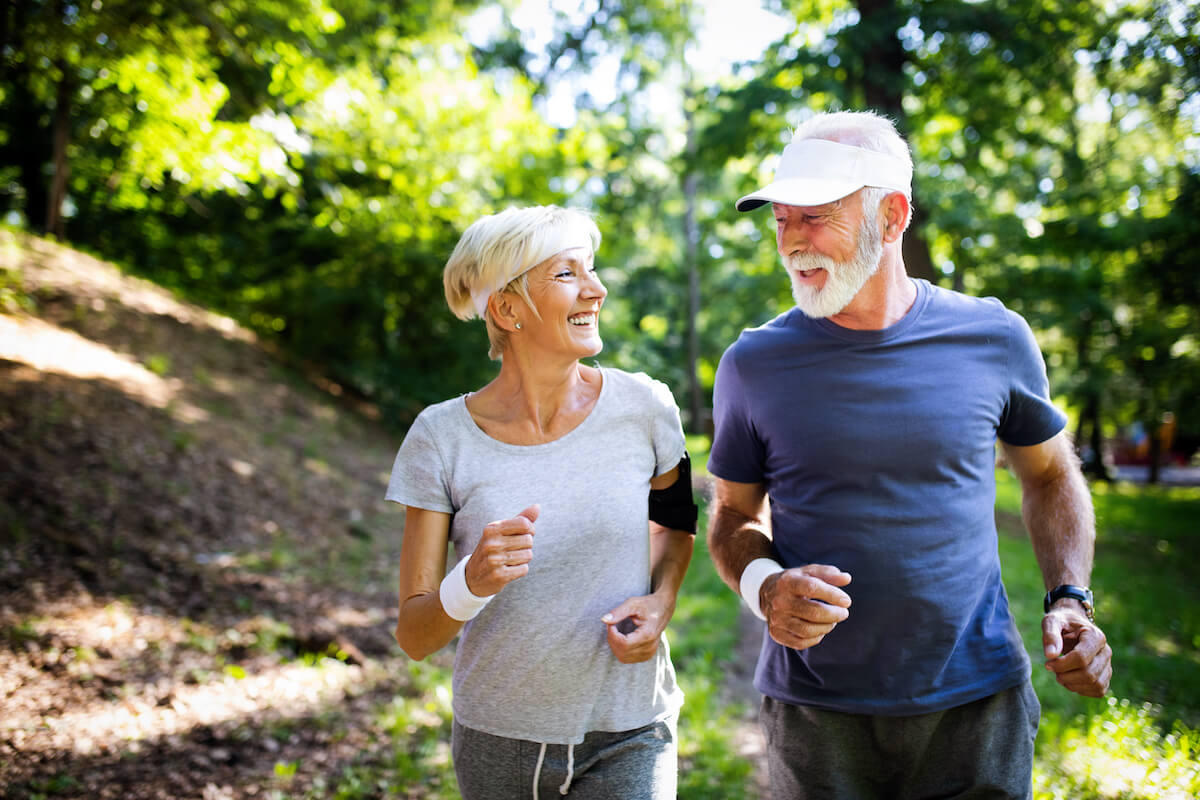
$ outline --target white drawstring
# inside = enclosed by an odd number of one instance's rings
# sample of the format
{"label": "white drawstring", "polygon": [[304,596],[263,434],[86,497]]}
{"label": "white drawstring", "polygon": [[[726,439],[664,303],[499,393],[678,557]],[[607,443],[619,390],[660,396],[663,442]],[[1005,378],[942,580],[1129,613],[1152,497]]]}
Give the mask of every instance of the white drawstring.
{"label": "white drawstring", "polygon": [[574,744],[568,745],[568,760],[567,775],[566,779],[559,789],[560,795],[565,796],[568,794],[573,778],[573,752]]}
{"label": "white drawstring", "polygon": [[[565,781],[559,788],[560,795],[565,796],[568,794],[573,778],[574,760],[573,743],[568,746],[568,756],[567,775]],[[542,743],[540,749],[533,780],[533,796],[534,800],[539,800],[539,789],[540,773],[542,768],[547,747],[547,743]]]}
{"label": "white drawstring", "polygon": [[539,800],[539,785],[540,775],[547,746],[547,743],[542,742],[533,779],[533,800]]}

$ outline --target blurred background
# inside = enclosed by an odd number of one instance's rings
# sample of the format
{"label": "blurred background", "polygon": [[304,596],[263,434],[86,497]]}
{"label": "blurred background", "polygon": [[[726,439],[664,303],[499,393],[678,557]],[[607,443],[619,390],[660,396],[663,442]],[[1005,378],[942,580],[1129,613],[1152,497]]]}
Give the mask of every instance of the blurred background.
{"label": "blurred background", "polygon": [[343,388],[378,404],[389,422],[402,427],[426,403],[477,386],[489,376],[482,326],[456,325],[442,302],[439,270],[463,227],[511,204],[560,203],[592,209],[605,236],[599,262],[611,292],[605,320],[606,363],[647,370],[675,388],[690,431],[705,431],[715,362],[741,329],[767,320],[791,303],[765,214],[738,216],[731,202],[767,177],[791,127],[818,110],[872,108],[894,118],[916,151],[916,221],[906,240],[910,273],[975,294],[996,294],[1028,318],[1041,336],[1057,397],[1073,412],[1076,437],[1097,475],[1115,463],[1186,464],[1200,442],[1200,283],[1195,274],[1200,206],[1200,11],[1182,0],[1091,1],[823,0],[816,2],[500,2],[293,0],[155,3],[144,0],[8,0],[0,17],[0,218],[15,226],[55,235],[233,316],[299,359],[320,363]]}
{"label": "blurred background", "polygon": [[[458,2],[443,0],[8,0],[0,3],[0,394],[0,706],[0,795],[7,797],[454,797],[442,740],[448,725],[447,665],[408,665],[387,638],[400,520],[378,497],[399,437],[423,406],[479,387],[494,375],[482,324],[455,321],[442,300],[441,268],[463,229],[480,216],[513,205],[556,203],[591,210],[604,236],[596,261],[608,289],[600,363],[657,376],[672,387],[703,476],[715,366],[728,343],[792,305],[768,213],[737,214],[732,202],[768,179],[792,128],[819,110],[872,109],[892,117],[914,148],[915,221],[904,242],[909,274],[976,295],[995,295],[1031,321],[1101,512],[1096,587],[1118,658],[1112,703],[1052,700],[1039,749],[1039,797],[1194,797],[1200,790],[1200,593],[1195,589],[1200,476],[1200,8],[1185,0],[625,0]],[[754,699],[726,685],[739,668],[739,608],[699,550],[674,627],[692,717],[684,721],[685,798],[755,796],[753,733],[736,733]],[[242,687],[233,711],[125,731],[94,722],[83,744],[54,692],[76,692],[93,722],[122,702],[182,708],[181,686]],[[1003,478],[999,507],[1013,608],[1037,617],[1042,588],[1020,526],[1017,498]],[[246,699],[247,681],[286,668],[336,684],[336,702],[317,692],[299,726],[279,699]],[[348,722],[333,711],[342,706],[371,736],[347,739]],[[101,646],[87,636],[97,614],[113,637]]]}

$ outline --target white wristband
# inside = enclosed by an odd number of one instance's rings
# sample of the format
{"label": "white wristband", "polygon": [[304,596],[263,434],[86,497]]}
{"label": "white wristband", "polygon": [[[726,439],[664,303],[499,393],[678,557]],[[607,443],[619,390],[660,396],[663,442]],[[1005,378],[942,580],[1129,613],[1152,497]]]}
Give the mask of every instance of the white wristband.
{"label": "white wristband", "polygon": [[440,584],[439,597],[446,614],[457,621],[466,622],[475,617],[494,596],[479,597],[473,594],[468,587],[465,578],[465,570],[470,554],[462,558]]}
{"label": "white wristband", "polygon": [[785,570],[778,562],[768,558],[759,558],[750,562],[743,571],[739,583],[739,589],[742,597],[750,609],[759,619],[767,620],[760,607],[759,595],[762,584],[769,576]]}

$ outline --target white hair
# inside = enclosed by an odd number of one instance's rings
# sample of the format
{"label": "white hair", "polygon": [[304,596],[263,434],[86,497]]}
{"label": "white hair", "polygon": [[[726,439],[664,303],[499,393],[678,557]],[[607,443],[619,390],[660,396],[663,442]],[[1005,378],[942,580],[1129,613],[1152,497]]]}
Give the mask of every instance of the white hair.
{"label": "white hair", "polygon": [[527,272],[546,259],[569,247],[589,245],[593,253],[598,249],[601,237],[594,220],[584,211],[550,205],[510,209],[478,219],[464,232],[446,264],[443,274],[444,291],[449,308],[460,319],[482,318],[485,322],[490,342],[489,358],[500,359],[509,334],[494,324],[486,304],[491,295],[501,292],[514,292],[538,315],[537,310],[528,293]]}
{"label": "white hair", "polygon": [[[900,135],[891,119],[871,111],[842,111],[818,114],[801,123],[793,132],[793,140],[819,139],[839,142],[886,154],[902,160],[911,171],[913,165],[911,151],[905,139]],[[869,186],[863,190],[864,219],[871,218],[877,214],[884,198],[894,191],[889,189]],[[905,230],[911,222],[911,212],[903,224]],[[912,205],[912,192],[904,192],[906,197]]]}

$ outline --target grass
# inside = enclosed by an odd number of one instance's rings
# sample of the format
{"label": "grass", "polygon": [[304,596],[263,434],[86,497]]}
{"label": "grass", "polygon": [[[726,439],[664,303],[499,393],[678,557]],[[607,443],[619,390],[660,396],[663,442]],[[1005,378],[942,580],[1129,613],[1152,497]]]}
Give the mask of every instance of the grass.
{"label": "grass", "polygon": [[[747,797],[752,783],[751,764],[737,753],[732,734],[745,710],[737,704],[727,704],[720,696],[730,659],[737,656],[739,601],[717,575],[701,536],[697,537],[695,554],[684,583],[668,633],[679,682],[686,696],[679,723],[680,760],[679,797],[711,799]],[[703,532],[706,521],[703,514],[700,523]]]}
{"label": "grass", "polygon": [[1042,666],[1040,631],[1042,580],[1019,519],[1019,493],[1016,482],[1007,472],[998,472],[998,506],[1001,528],[1000,552],[1011,605],[1034,666],[1033,681],[1044,710],[1035,763],[1035,796],[1040,800],[1064,797],[1085,799],[1190,798],[1200,796],[1200,594],[1193,577],[1200,550],[1200,488],[1167,488],[1096,484],[1091,488],[1097,515],[1096,559],[1091,584],[1097,595],[1097,618],[1114,651],[1114,673],[1108,697],[1102,700],[1085,699],[1061,689]]}

